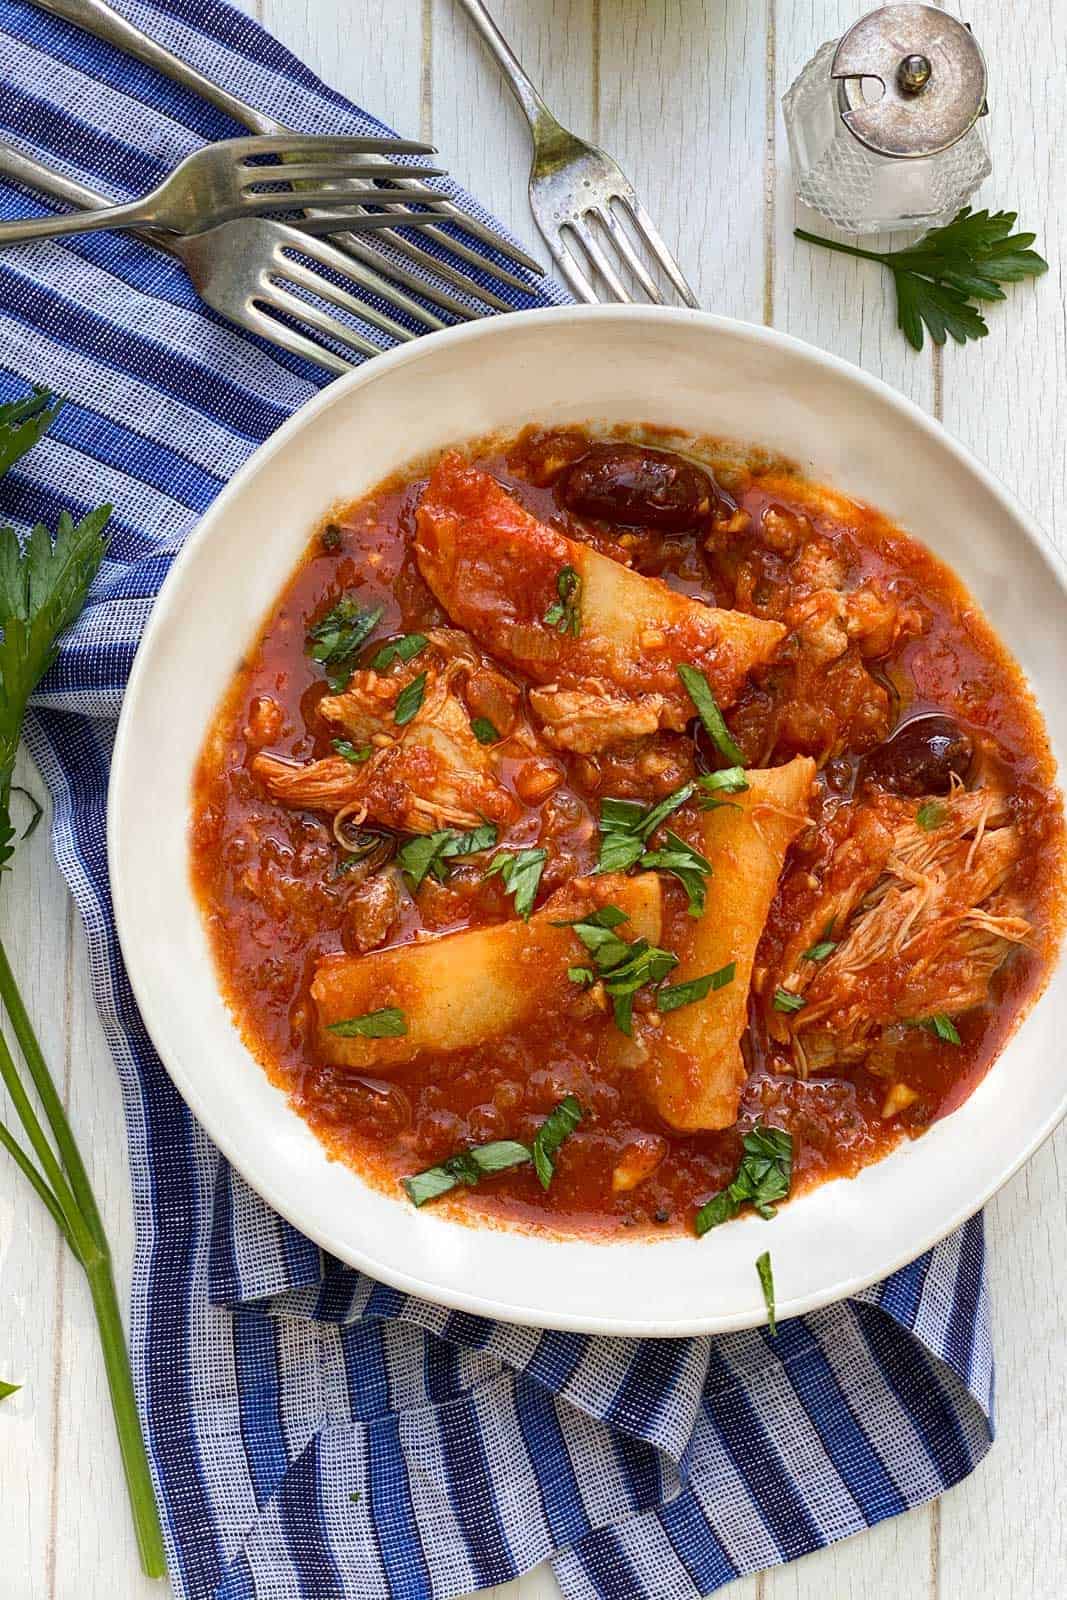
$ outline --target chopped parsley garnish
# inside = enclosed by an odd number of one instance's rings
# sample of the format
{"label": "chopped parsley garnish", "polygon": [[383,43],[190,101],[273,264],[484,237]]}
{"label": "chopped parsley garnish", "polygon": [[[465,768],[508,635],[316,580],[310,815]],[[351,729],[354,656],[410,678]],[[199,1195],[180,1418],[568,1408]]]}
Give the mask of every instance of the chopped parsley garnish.
{"label": "chopped parsley garnish", "polygon": [[474,1187],[486,1176],[532,1162],[542,1187],[548,1189],[554,1172],[554,1161],[560,1147],[582,1119],[582,1109],[576,1097],[568,1095],[548,1116],[535,1135],[531,1146],[512,1140],[497,1141],[461,1151],[438,1165],[402,1180],[408,1196],[417,1207],[461,1185]]}
{"label": "chopped parsley garnish", "polygon": [[837,942],[832,938],[836,917],[833,917],[826,927],[820,940],[801,953],[801,959],[815,963],[820,963],[828,958],[837,947]]}
{"label": "chopped parsley garnish", "polygon": [[657,1006],[660,1012],[669,1012],[706,998],[708,994],[726,986],[734,980],[736,972],[736,964],[732,962],[714,972],[679,984],[660,988],[657,994]]}
{"label": "chopped parsley garnish", "polygon": [[788,1197],[791,1184],[793,1153],[793,1139],[789,1133],[776,1127],[757,1123],[742,1141],[744,1153],[733,1181],[700,1208],[694,1220],[694,1227],[698,1237],[736,1216],[744,1203],[750,1202],[762,1218],[769,1220],[776,1215],[776,1204]]}
{"label": "chopped parsley garnish", "polygon": [[725,721],[704,674],[690,665],[685,663],[677,665],[677,673],[692,701],[706,731],[723,757],[734,766],[743,768],[744,762],[743,754],[730,735]]}
{"label": "chopped parsley garnish", "polygon": [[714,773],[703,775],[697,779],[697,784],[703,792],[698,802],[700,809],[706,811],[732,805],[740,810],[736,802],[719,798],[724,794],[735,794],[747,791],[750,787],[743,767],[739,765],[722,769]]}
{"label": "chopped parsley garnish", "polygon": [[547,608],[543,618],[544,623],[562,635],[580,636],[581,628],[581,617],[580,608],[582,581],[574,567],[567,565],[560,569],[556,579],[556,591],[558,599]]}
{"label": "chopped parsley garnish", "polygon": [[612,1000],[614,1017],[617,1027],[628,1036],[632,1035],[633,998],[638,989],[647,986],[657,987],[678,964],[678,957],[672,952],[651,945],[643,937],[627,943],[614,930],[629,919],[619,908],[607,905],[583,918],[554,924],[569,927],[592,954],[597,977]]}
{"label": "chopped parsley garnish", "polygon": [[547,850],[543,848],[531,848],[519,852],[503,851],[497,853],[485,874],[486,879],[499,874],[507,892],[513,895],[515,913],[524,920],[528,920],[533,908],[547,856]]}
{"label": "chopped parsley garnish", "polygon": [[679,879],[687,893],[689,916],[700,917],[704,913],[706,901],[706,882],[713,869],[711,863],[689,843],[669,829],[665,833],[667,847],[643,854],[639,864],[642,868],[666,872]]}
{"label": "chopped parsley garnish", "polygon": [[490,720],[484,717],[475,717],[471,722],[471,728],[475,737],[480,744],[487,745],[499,742],[501,737],[498,731]]}
{"label": "chopped parsley garnish", "polygon": [[21,1385],[13,1384],[0,1379],[0,1401],[19,1391]]}
{"label": "chopped parsley garnish", "polygon": [[342,530],[336,522],[329,522],[324,527],[321,534],[321,546],[327,553],[334,553],[340,548],[342,541]]}
{"label": "chopped parsley garnish", "polygon": [[493,847],[497,839],[497,828],[487,823],[465,832],[453,829],[440,830],[430,834],[414,836],[403,844],[398,852],[397,859],[413,890],[418,890],[428,875],[442,883],[446,881],[448,869],[445,863],[450,859],[475,854]]}
{"label": "chopped parsley garnish", "polygon": [[780,987],[775,990],[773,1001],[773,1010],[784,1013],[794,1013],[803,1008],[806,1002],[803,996]]}
{"label": "chopped parsley garnish", "polygon": [[945,1012],[937,1012],[927,1018],[918,1020],[914,1025],[930,1033],[943,1042],[958,1046],[962,1043],[961,1038],[951,1018]]}
{"label": "chopped parsley garnish", "polygon": [[915,819],[918,827],[924,831],[933,831],[942,825],[948,817],[948,811],[946,807],[938,802],[928,801],[919,807]]}
{"label": "chopped parsley garnish", "polygon": [[327,1025],[327,1031],[341,1038],[363,1037],[368,1038],[379,1038],[402,1037],[408,1033],[406,1016],[402,1010],[396,1007],[386,1007],[352,1018],[346,1019]]}
{"label": "chopped parsley garnish", "polygon": [[427,673],[423,671],[403,688],[397,698],[394,710],[394,721],[397,726],[404,726],[413,719],[421,707],[427,682]]}
{"label": "chopped parsley garnish", "polygon": [[543,1189],[548,1190],[554,1171],[554,1159],[560,1147],[582,1120],[583,1111],[575,1095],[568,1095],[556,1107],[537,1131],[532,1142],[531,1153],[537,1175]]}
{"label": "chopped parsley garnish", "polygon": [[592,968],[584,966],[572,966],[567,968],[567,974],[569,981],[583,987],[589,987],[597,981],[596,975]]}
{"label": "chopped parsley garnish", "polygon": [[688,893],[690,915],[701,916],[705,905],[706,881],[712,870],[711,864],[692,845],[668,829],[665,848],[649,852],[645,846],[663,822],[692,796],[695,785],[687,784],[650,808],[634,800],[605,799],[601,807],[600,827],[602,836],[597,873],[625,873],[635,866],[648,870],[659,869],[678,877]]}
{"label": "chopped parsley garnish", "polygon": [[329,688],[336,694],[345,692],[352,674],[354,657],[376,628],[385,610],[381,605],[364,610],[355,596],[346,595],[308,630],[306,647],[308,655],[323,667]]}
{"label": "chopped parsley garnish", "polygon": [[357,747],[348,740],[341,738],[331,740],[333,750],[351,764],[360,764],[368,761],[373,753],[373,747],[369,745]]}
{"label": "chopped parsley garnish", "polygon": [[776,1319],[774,1278],[769,1251],[765,1251],[757,1259],[755,1264],[768,1314],[768,1331],[772,1337],[777,1334]]}
{"label": "chopped parsley garnish", "polygon": [[411,633],[385,644],[376,654],[371,662],[372,669],[377,672],[383,672],[395,662],[399,661],[405,663],[409,662],[425,648],[428,642],[427,637],[420,633]]}
{"label": "chopped parsley garnish", "polygon": [[505,1140],[493,1142],[457,1153],[440,1164],[403,1179],[403,1186],[410,1200],[417,1208],[461,1185],[475,1187],[483,1176],[494,1174],[532,1161],[531,1151],[527,1146],[516,1141]]}

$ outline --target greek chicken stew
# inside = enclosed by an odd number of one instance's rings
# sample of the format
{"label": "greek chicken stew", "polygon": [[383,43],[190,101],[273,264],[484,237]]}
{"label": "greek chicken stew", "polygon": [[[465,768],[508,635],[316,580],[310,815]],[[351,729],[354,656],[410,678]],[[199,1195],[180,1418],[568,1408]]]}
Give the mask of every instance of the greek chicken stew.
{"label": "greek chicken stew", "polygon": [[1064,822],[1043,727],[1019,672],[958,581],[930,552],[871,510],[804,480],[784,463],[641,429],[619,436],[528,430],[396,477],[325,522],[237,674],[203,750],[193,799],[192,868],[225,994],[249,1046],[333,1153],[412,1200],[564,1231],[709,1229],[751,1203],[764,1215],[797,1188],[860,1169],[967,1097],[1040,987],[1058,941]]}

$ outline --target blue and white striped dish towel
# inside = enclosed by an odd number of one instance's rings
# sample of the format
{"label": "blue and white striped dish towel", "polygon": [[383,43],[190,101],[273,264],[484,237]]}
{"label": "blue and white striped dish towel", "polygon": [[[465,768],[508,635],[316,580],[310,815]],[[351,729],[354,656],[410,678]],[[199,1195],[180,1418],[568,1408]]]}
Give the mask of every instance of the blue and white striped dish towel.
{"label": "blue and white striped dish towel", "polygon": [[[112,732],[138,637],[174,553],[232,472],[323,380],[315,371],[226,325],[200,306],[177,262],[128,236],[98,234],[30,245],[0,255],[0,400],[42,380],[71,398],[51,434],[1,485],[0,511],[19,527],[112,502],[114,539],[88,608],[41,690],[26,736],[55,802],[55,851],[87,926],[95,996],[124,1090],[137,1231],[131,1314],[134,1369],[176,1590],[189,1600],[439,1600],[506,1580],[548,1558],[570,1600],[694,1600],[742,1573],[794,1558],[934,1496],[969,1473],[990,1445],[992,1371],[980,1218],[873,1291],[779,1329],[680,1342],[595,1339],[493,1324],[410,1299],[335,1263],[271,1212],[221,1160],[170,1084],[135,1010],[114,936],[105,859],[105,797]],[[145,68],[20,0],[1,0],[0,135],[112,196],[146,191],[197,143],[236,132],[217,112]],[[217,0],[124,1],[120,9],[210,76],[286,121],[312,131],[372,132],[380,125],[329,90],[256,25]],[[0,185],[0,216],[48,209],[37,197]],[[533,282],[516,307],[563,300],[558,287]]]}

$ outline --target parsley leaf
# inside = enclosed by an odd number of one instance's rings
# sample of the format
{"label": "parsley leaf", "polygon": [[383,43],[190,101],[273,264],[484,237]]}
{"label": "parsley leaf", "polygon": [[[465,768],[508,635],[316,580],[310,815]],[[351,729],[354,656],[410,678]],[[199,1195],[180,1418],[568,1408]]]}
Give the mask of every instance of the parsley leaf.
{"label": "parsley leaf", "polygon": [[427,646],[428,638],[419,632],[405,635],[384,645],[375,655],[370,664],[372,669],[377,672],[383,672],[396,661],[408,663]]}
{"label": "parsley leaf", "polygon": [[461,1185],[473,1188],[485,1176],[531,1162],[533,1158],[530,1149],[523,1143],[508,1140],[496,1141],[460,1152],[437,1165],[402,1180],[403,1186],[413,1204],[419,1207]]}
{"label": "parsley leaf", "polygon": [[306,649],[309,656],[324,668],[327,683],[333,694],[343,693],[351,679],[354,656],[374,631],[385,609],[381,605],[364,610],[355,595],[345,595],[308,630]]}
{"label": "parsley leaf", "polygon": [[[33,529],[21,547],[13,528],[0,528],[0,792],[0,868],[14,853],[15,830],[9,811],[12,777],[23,718],[30,696],[57,656],[57,640],[79,614],[106,550],[105,527],[110,515],[110,506],[92,511],[76,525],[65,511],[61,514],[54,540],[41,524]],[[0,454],[15,447],[4,435],[9,431],[22,438],[23,428],[4,429],[4,409],[0,407]]]}
{"label": "parsley leaf", "polygon": [[48,430],[62,408],[64,402],[45,389],[34,388],[33,393],[23,399],[0,406],[0,476],[6,473],[14,463],[27,453]]}
{"label": "parsley leaf", "polygon": [[930,230],[914,245],[899,251],[877,252],[814,235],[802,229],[795,230],[796,237],[829,250],[882,264],[892,272],[897,293],[898,326],[915,349],[923,349],[925,327],[937,345],[943,345],[949,335],[960,344],[985,337],[989,330],[982,313],[974,302],[990,303],[1006,299],[1000,285],[1047,273],[1049,265],[1032,248],[1036,235],[1012,232],[1018,213],[975,211],[965,206],[948,225]]}
{"label": "parsley leaf", "polygon": [[730,805],[737,807],[736,803],[718,798],[723,793],[733,794],[747,791],[749,787],[743,766],[737,765],[713,773],[700,776],[697,780],[697,784],[704,793],[698,803],[701,810],[707,811]]}
{"label": "parsley leaf", "polygon": [[560,1147],[582,1120],[583,1112],[580,1104],[574,1095],[568,1095],[556,1107],[537,1131],[532,1142],[531,1153],[537,1175],[543,1189],[548,1190],[554,1171],[554,1159]]}
{"label": "parsley leaf", "polygon": [[758,1123],[742,1139],[744,1153],[733,1181],[699,1209],[693,1222],[698,1237],[736,1216],[743,1204],[749,1201],[766,1221],[776,1215],[776,1203],[787,1198],[791,1187],[793,1152],[793,1139],[789,1133],[776,1127]]}
{"label": "parsley leaf", "polygon": [[704,727],[719,751],[733,766],[743,768],[744,756],[730,734],[722,714],[704,674],[690,665],[682,663],[677,666],[677,673],[693,703]]}
{"label": "parsley leaf", "polygon": [[397,861],[414,890],[418,890],[428,875],[443,883],[447,877],[446,862],[451,859],[479,853],[494,846],[497,839],[496,825],[486,823],[466,832],[453,829],[447,829],[424,835],[417,835],[406,841],[398,851]]}
{"label": "parsley leaf", "polygon": [[556,581],[557,600],[548,607],[543,618],[544,623],[562,635],[580,636],[581,620],[580,606],[582,587],[582,580],[574,568],[567,565],[560,569]]}
{"label": "parsley leaf", "polygon": [[765,1250],[757,1259],[755,1264],[768,1314],[768,1332],[773,1337],[777,1334],[774,1280],[770,1252]]}
{"label": "parsley leaf", "polygon": [[943,1042],[949,1043],[955,1046],[960,1046],[962,1042],[957,1029],[950,1017],[945,1012],[937,1012],[927,1018],[918,1020],[914,1025],[930,1033]]}
{"label": "parsley leaf", "polygon": [[0,1379],[0,1401],[19,1391],[21,1386],[16,1384],[12,1384]]}
{"label": "parsley leaf", "polygon": [[706,903],[706,882],[713,869],[711,863],[689,843],[668,829],[666,833],[666,847],[657,851],[647,852],[641,857],[640,864],[644,869],[664,871],[678,878],[688,895],[688,912],[691,917],[703,916]]}
{"label": "parsley leaf", "polygon": [[[678,876],[689,893],[691,914],[700,915],[703,909],[704,880],[711,871],[711,865],[685,841],[671,833],[672,851],[646,854],[645,845],[660,825],[692,796],[695,786],[688,783],[650,808],[636,801],[607,798],[602,802],[600,819],[601,845],[596,873],[624,873],[637,865],[650,869],[657,866]],[[661,859],[653,860],[652,855],[663,856],[672,855],[672,865]]]}
{"label": "parsley leaf", "polygon": [[[586,917],[554,924],[558,926],[569,926],[593,956],[599,980],[612,1000],[615,1023],[626,1036],[632,1035],[633,997],[639,988],[657,985],[678,965],[678,957],[672,952],[651,945],[643,937],[627,943],[614,930],[628,918],[616,907],[608,905]],[[575,969],[584,973],[587,969]]]}
{"label": "parsley leaf", "polygon": [[336,753],[352,764],[360,764],[368,761],[373,753],[373,747],[369,745],[357,747],[348,740],[341,738],[336,738],[331,741],[332,747]]}
{"label": "parsley leaf", "polygon": [[422,705],[427,679],[427,673],[423,671],[403,688],[397,698],[394,710],[394,721],[397,726],[404,726],[414,718]]}
{"label": "parsley leaf", "polygon": [[709,993],[719,990],[732,982],[736,974],[736,963],[732,962],[714,972],[679,984],[660,988],[657,994],[657,1008],[663,1013],[672,1011],[706,998]]}
{"label": "parsley leaf", "polygon": [[474,717],[471,722],[471,728],[477,741],[481,744],[486,745],[499,742],[501,737],[498,731],[490,720],[484,717]]}
{"label": "parsley leaf", "polygon": [[513,895],[516,914],[526,921],[531,915],[547,856],[547,850],[543,848],[531,848],[519,852],[501,851],[493,859],[485,874],[486,878],[498,875],[502,878],[506,891]]}
{"label": "parsley leaf", "polygon": [[794,1013],[803,1008],[806,1002],[803,996],[780,987],[775,990],[772,1004],[775,1011],[783,1013]]}
{"label": "parsley leaf", "polygon": [[547,1117],[535,1135],[531,1146],[512,1140],[497,1141],[461,1151],[438,1165],[401,1180],[408,1196],[417,1207],[461,1185],[474,1187],[486,1176],[532,1162],[542,1187],[548,1190],[554,1171],[554,1159],[561,1145],[582,1120],[583,1111],[575,1096],[569,1094]]}
{"label": "parsley leaf", "polygon": [[404,1037],[408,1032],[406,1016],[402,1010],[396,1007],[385,1007],[357,1017],[346,1019],[327,1025],[327,1031],[343,1038],[363,1037],[368,1038]]}
{"label": "parsley leaf", "polygon": [[917,826],[924,831],[933,831],[942,825],[948,817],[948,809],[943,805],[934,801],[929,801],[920,806],[915,817]]}

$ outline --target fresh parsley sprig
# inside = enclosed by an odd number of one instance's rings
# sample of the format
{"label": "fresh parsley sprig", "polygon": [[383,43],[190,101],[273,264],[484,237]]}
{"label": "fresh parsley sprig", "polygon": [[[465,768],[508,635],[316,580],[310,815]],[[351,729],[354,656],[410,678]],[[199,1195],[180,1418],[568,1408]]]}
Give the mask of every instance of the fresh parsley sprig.
{"label": "fresh parsley sprig", "polygon": [[797,229],[795,237],[836,252],[879,263],[892,272],[897,294],[898,326],[915,349],[923,349],[925,327],[937,345],[943,345],[949,335],[960,344],[985,337],[989,329],[977,303],[992,303],[1006,299],[1000,285],[1046,274],[1049,264],[1031,248],[1037,235],[1027,232],[1013,233],[1018,213],[979,211],[966,207],[948,225],[928,231],[915,245],[899,251],[876,252]]}
{"label": "fresh parsley sprig", "polygon": [[[25,1076],[4,1034],[0,1031],[0,1076],[25,1138],[0,1121],[0,1142],[47,1209],[85,1273],[91,1293],[142,1565],[148,1576],[163,1577],[165,1561],[159,1522],[138,1416],[108,1242],[83,1160],[3,946],[0,942],[0,998],[26,1069]],[[109,507],[100,507],[76,523],[64,512],[54,535],[38,525],[22,542],[11,528],[0,529],[0,864],[9,862],[17,845],[10,809],[14,765],[29,697],[57,657],[59,637],[76,621],[106,552]],[[42,390],[0,409],[0,472],[5,471],[38,441],[58,413],[60,402]],[[35,1089],[40,1113],[31,1097],[30,1084]]]}

